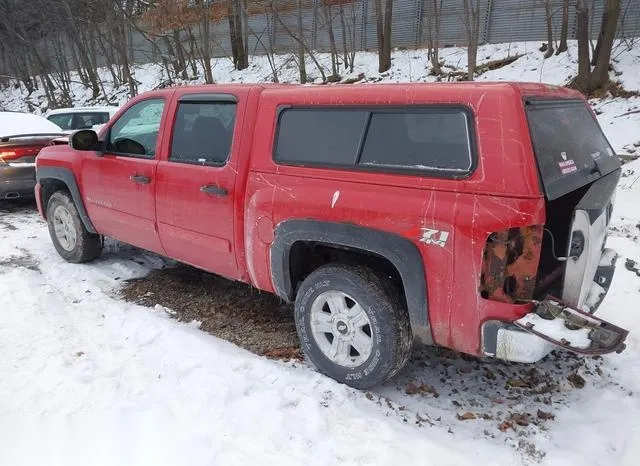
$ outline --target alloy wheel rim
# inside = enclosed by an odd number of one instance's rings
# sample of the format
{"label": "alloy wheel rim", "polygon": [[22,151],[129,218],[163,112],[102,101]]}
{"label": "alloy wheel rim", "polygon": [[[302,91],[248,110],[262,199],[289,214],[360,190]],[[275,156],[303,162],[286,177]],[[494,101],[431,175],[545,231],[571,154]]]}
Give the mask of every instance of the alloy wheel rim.
{"label": "alloy wheel rim", "polygon": [[373,346],[373,336],[371,324],[367,313],[357,301],[347,294],[340,291],[331,290],[320,294],[314,301],[311,308],[310,323],[312,334],[321,352],[332,362],[346,368],[358,367],[366,361],[371,354]]}
{"label": "alloy wheel rim", "polygon": [[53,222],[54,232],[59,243],[62,248],[67,251],[72,251],[75,247],[77,242],[77,238],[72,216],[67,208],[63,206],[57,206],[54,211]]}

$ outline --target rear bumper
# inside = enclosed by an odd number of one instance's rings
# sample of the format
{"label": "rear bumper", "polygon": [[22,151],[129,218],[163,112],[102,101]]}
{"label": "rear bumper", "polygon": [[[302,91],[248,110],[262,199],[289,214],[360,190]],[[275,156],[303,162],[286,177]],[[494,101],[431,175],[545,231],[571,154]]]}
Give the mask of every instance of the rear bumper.
{"label": "rear bumper", "polygon": [[[582,310],[573,309],[553,299],[547,299],[536,304],[530,313],[515,322],[487,321],[482,328],[483,354],[503,360],[525,363],[533,363],[543,358],[552,350],[559,347],[580,353],[593,355],[610,353],[624,349],[624,339],[629,332],[592,316],[603,301],[611,284],[617,256],[614,250],[604,249],[586,300]],[[556,310],[556,314],[549,316],[549,308]],[[578,320],[584,325],[572,325]],[[564,322],[571,322],[568,327]]]}
{"label": "rear bumper", "polygon": [[36,183],[35,176],[35,167],[31,166],[16,166],[5,164],[0,165],[0,200],[23,198],[34,198],[34,188]]}

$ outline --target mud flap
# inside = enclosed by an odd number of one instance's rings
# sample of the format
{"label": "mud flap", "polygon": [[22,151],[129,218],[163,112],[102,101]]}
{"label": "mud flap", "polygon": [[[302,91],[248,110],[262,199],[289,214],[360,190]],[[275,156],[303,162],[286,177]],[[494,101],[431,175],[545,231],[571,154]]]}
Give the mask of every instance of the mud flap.
{"label": "mud flap", "polygon": [[552,296],[548,296],[544,301],[536,302],[536,306],[533,312],[514,322],[517,327],[565,349],[584,355],[601,355],[615,352],[620,354],[626,347],[624,342],[629,331],[598,318],[591,314],[571,307]]}

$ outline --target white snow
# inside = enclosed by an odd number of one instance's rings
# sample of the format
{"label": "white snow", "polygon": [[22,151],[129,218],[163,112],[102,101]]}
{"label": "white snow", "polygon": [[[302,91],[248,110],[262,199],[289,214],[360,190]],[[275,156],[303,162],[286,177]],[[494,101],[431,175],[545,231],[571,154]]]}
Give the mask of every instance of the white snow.
{"label": "white snow", "polygon": [[420,458],[438,458],[439,465],[464,464],[469,457],[484,463],[501,457],[504,463],[514,460],[508,449],[497,454],[475,442],[460,444],[445,431],[424,432],[385,417],[361,393],[345,388],[309,368],[268,361],[201,332],[196,325],[175,324],[163,309],[146,309],[111,297],[119,280],[139,276],[158,263],[159,259],[112,243],[104,258],[89,266],[63,263],[50,244],[46,224],[30,212],[3,214],[2,223],[13,225],[17,230],[0,230],[0,264],[13,258],[25,267],[1,266],[0,271],[0,465],[160,465],[333,464],[410,463]]}
{"label": "white snow", "polygon": [[[449,351],[418,349],[407,368],[392,381],[368,393],[349,389],[315,372],[306,364],[276,362],[259,357],[200,331],[197,322],[183,325],[171,318],[171,310],[158,307],[151,309],[123,301],[116,293],[121,282],[163,265],[163,259],[111,241],[101,259],[89,265],[66,264],[52,248],[46,225],[31,208],[6,210],[0,205],[0,466],[62,465],[219,465],[275,464],[279,465],[454,464],[636,465],[640,454],[640,302],[640,277],[624,268],[626,258],[640,263],[640,160],[624,165],[608,245],[621,255],[611,289],[597,315],[631,331],[626,352],[587,361],[562,353],[531,365],[472,360]],[[544,61],[533,43],[481,46],[478,63],[520,53],[527,53],[511,65],[484,74],[477,79],[543,80],[562,85],[575,70],[576,49]],[[607,135],[618,152],[640,140],[640,114],[619,116],[640,107],[640,99],[607,98],[593,102]],[[431,81],[425,51],[397,51],[392,70],[380,76],[374,53],[358,53],[355,73],[383,81]],[[257,57],[246,72],[233,72],[228,60],[215,60],[214,75],[219,82],[252,82],[269,80],[267,59]],[[614,66],[627,90],[640,90],[640,51],[618,48]],[[0,90],[0,108],[25,111],[31,104],[44,114],[43,94],[26,95],[23,89]],[[159,65],[144,65],[135,70],[141,91],[153,88],[163,79]],[[535,421],[537,410],[553,413],[555,419],[525,426],[504,424],[515,413],[530,413]],[[448,48],[441,51],[445,63],[457,69],[467,64],[464,49]],[[296,71],[286,56],[277,57],[281,81],[296,81]],[[73,83],[76,104],[104,104],[89,101],[90,93]],[[586,382],[582,389],[572,387],[566,376],[576,369]],[[548,388],[530,374],[532,370],[549,375],[553,383]],[[119,105],[127,99],[125,89],[109,89]],[[505,389],[517,382],[532,384],[529,388]],[[475,419],[458,420],[464,413],[474,413]],[[322,53],[318,58],[326,64],[329,58]]]}
{"label": "white snow", "polygon": [[14,112],[0,112],[0,137],[13,136],[27,134],[47,133],[62,134],[61,128],[55,124],[40,116],[26,113]]}
{"label": "white snow", "polygon": [[582,328],[574,330],[570,330],[566,328],[562,319],[546,320],[535,314],[528,314],[517,321],[524,325],[531,324],[534,330],[553,339],[558,340],[566,339],[573,348],[588,348],[591,343],[589,339],[590,328]]}

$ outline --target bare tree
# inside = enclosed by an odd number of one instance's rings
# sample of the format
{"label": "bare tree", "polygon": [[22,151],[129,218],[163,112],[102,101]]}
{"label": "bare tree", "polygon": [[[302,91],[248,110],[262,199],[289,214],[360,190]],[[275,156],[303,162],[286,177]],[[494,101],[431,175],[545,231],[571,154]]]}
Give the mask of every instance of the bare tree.
{"label": "bare tree", "polygon": [[427,11],[428,55],[430,59],[432,68],[431,74],[440,76],[441,68],[439,60],[440,34],[442,11],[444,0],[429,0],[427,4]]}
{"label": "bare tree", "polygon": [[349,68],[349,72],[353,72],[355,63],[356,49],[356,45],[357,27],[356,29],[357,15],[356,10],[352,2],[348,7],[349,18],[345,12],[345,8],[343,0],[338,0],[340,20],[342,33],[342,39],[343,57],[345,68]]}
{"label": "bare tree", "polygon": [[209,13],[210,3],[208,0],[194,0],[196,5],[199,10],[200,22],[200,33],[201,39],[200,43],[201,49],[201,61],[204,72],[205,82],[208,84],[214,83],[211,65],[211,61],[212,57],[211,52],[210,23]]}
{"label": "bare tree", "polygon": [[261,31],[253,29],[247,22],[246,24],[249,35],[250,34],[256,39],[256,47],[259,45],[267,58],[268,63],[271,70],[272,80],[275,84],[279,82],[278,71],[275,58],[275,45],[270,31],[274,28],[277,21],[275,10],[268,10],[264,12],[266,24],[265,28]]}
{"label": "bare tree", "polygon": [[578,74],[573,83],[575,87],[586,94],[590,94],[597,90],[606,88],[609,81],[609,69],[613,45],[617,29],[617,24],[621,9],[620,0],[605,0],[604,10],[597,43],[593,55],[593,61],[590,60],[589,21],[589,9],[588,0],[577,0],[576,10],[577,16],[578,56],[579,61]]}
{"label": "bare tree", "polygon": [[338,70],[339,55],[336,43],[333,27],[334,16],[333,13],[331,1],[324,1],[322,10],[323,14],[323,18],[327,29],[327,34],[329,39],[332,70],[331,79],[335,80],[339,79],[339,68]]}
{"label": "bare tree", "polygon": [[379,64],[379,72],[385,72],[391,68],[391,45],[393,0],[374,0],[374,5],[376,20]]}
{"label": "bare tree", "polygon": [[467,40],[467,49],[468,67],[467,78],[469,81],[473,81],[477,65],[477,53],[479,42],[480,18],[480,0],[463,0],[463,19]]}
{"label": "bare tree", "polygon": [[297,8],[297,31],[298,53],[298,62],[300,77],[300,83],[307,83],[307,76],[305,60],[305,46],[304,37],[302,5],[302,0],[297,0],[296,4]]}
{"label": "bare tree", "polygon": [[326,74],[323,67],[318,61],[315,55],[308,45],[305,40],[302,19],[302,0],[296,0],[297,4],[297,13],[296,15],[297,23],[295,32],[284,22],[273,2],[271,5],[271,10],[276,21],[282,28],[297,44],[297,50],[296,52],[300,75],[300,82],[303,83],[307,82],[306,63],[305,65],[306,56],[309,56],[314,63],[322,78],[323,82],[326,82]]}
{"label": "bare tree", "polygon": [[557,50],[557,54],[564,52],[568,50],[568,46],[567,42],[568,36],[569,10],[569,0],[563,0],[562,9],[562,22],[560,40]]}
{"label": "bare tree", "polygon": [[545,16],[547,31],[547,41],[546,48],[544,56],[545,59],[549,58],[554,55],[553,34],[553,27],[552,23],[553,15],[553,0],[542,0],[545,10]]}
{"label": "bare tree", "polygon": [[245,29],[243,26],[243,13],[244,11],[243,0],[228,0],[228,12],[227,12],[229,24],[230,36],[234,66],[236,70],[242,70],[248,68],[249,64],[247,51],[245,45]]}

